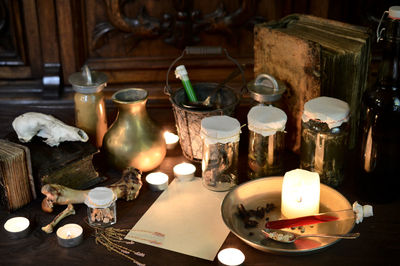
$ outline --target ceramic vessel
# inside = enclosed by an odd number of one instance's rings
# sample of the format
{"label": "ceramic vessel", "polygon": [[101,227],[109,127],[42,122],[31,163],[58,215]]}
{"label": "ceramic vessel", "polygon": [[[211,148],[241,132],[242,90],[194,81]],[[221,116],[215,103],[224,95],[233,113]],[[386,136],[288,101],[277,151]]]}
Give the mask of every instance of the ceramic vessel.
{"label": "ceramic vessel", "polygon": [[75,92],[74,96],[75,110],[75,123],[77,127],[85,131],[89,137],[89,141],[98,148],[102,145],[104,135],[107,130],[107,124],[106,111],[103,93],[102,91],[107,82],[107,75],[101,72],[91,71],[87,65],[82,67],[82,72],[73,73],[69,78],[69,81],[72,85]]}
{"label": "ceramic vessel", "polygon": [[146,105],[148,94],[147,90],[136,88],[131,88],[118,91],[111,98],[118,108],[118,114],[116,119],[104,136],[103,145],[108,162],[114,167],[121,170],[129,166],[134,167],[144,172],[150,171],[160,165],[166,154],[166,143],[160,130],[150,118],[146,110]]}

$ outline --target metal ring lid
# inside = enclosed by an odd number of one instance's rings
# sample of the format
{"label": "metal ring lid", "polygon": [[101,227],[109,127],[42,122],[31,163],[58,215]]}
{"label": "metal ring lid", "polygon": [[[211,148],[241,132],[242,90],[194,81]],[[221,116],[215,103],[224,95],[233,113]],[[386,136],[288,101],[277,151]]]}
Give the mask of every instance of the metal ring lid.
{"label": "metal ring lid", "polygon": [[286,86],[282,82],[267,74],[261,74],[253,81],[248,83],[248,89],[252,98],[259,102],[265,103],[269,103],[274,102],[279,100],[286,89]]}
{"label": "metal ring lid", "polygon": [[87,65],[82,66],[82,72],[78,72],[71,74],[68,80],[71,84],[76,92],[87,94],[91,93],[95,93],[101,91],[106,85],[108,78],[106,74],[102,72],[91,71]]}

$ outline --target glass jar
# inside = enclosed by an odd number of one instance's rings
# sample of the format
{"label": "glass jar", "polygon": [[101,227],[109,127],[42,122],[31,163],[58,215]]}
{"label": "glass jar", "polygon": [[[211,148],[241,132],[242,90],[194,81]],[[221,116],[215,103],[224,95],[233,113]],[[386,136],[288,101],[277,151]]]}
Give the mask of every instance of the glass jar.
{"label": "glass jar", "polygon": [[105,227],[110,226],[116,223],[117,219],[116,212],[116,196],[110,188],[102,187],[98,187],[89,191],[87,198],[85,199],[85,203],[88,207],[87,212],[89,225],[95,227]]}
{"label": "glass jar", "polygon": [[200,135],[202,139],[202,181],[204,186],[213,191],[226,191],[237,185],[238,181],[238,162],[239,144],[240,124],[238,120],[234,118],[226,116],[212,116],[201,119],[201,130]]}
{"label": "glass jar", "polygon": [[75,108],[75,125],[87,133],[89,137],[89,141],[98,148],[102,146],[103,138],[107,130],[107,122],[105,105],[103,92],[102,91],[106,85],[107,77],[104,73],[92,71],[85,65],[82,70],[82,72],[78,72],[73,74],[69,77],[69,81],[72,85],[75,92],[74,98]]}
{"label": "glass jar", "polygon": [[300,152],[300,168],[319,173],[321,182],[333,187],[337,187],[342,183],[344,176],[346,157],[348,150],[349,122],[349,106],[346,102],[330,97],[318,97],[307,102],[304,106],[304,110],[302,118],[301,143]]}
{"label": "glass jar", "polygon": [[251,108],[248,114],[249,141],[248,154],[248,177],[251,179],[267,176],[282,174],[283,170],[284,137],[284,131],[287,119],[285,112],[278,108],[271,106],[256,106]]}

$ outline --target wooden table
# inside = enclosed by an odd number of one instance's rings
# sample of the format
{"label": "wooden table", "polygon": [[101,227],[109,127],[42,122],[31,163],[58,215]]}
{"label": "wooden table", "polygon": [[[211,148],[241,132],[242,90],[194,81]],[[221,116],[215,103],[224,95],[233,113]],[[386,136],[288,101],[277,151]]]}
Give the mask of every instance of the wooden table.
{"label": "wooden table", "polygon": [[[400,240],[400,200],[386,204],[374,204],[374,216],[355,226],[353,231],[360,232],[361,236],[356,240],[343,240],[315,254],[299,256],[288,256],[276,255],[259,251],[249,246],[234,235],[230,233],[221,248],[235,247],[243,251],[246,257],[245,265],[395,265],[399,265],[398,256],[400,249],[399,238]],[[2,225],[0,231],[0,265],[109,265],[133,265],[130,261],[115,253],[107,251],[102,245],[96,245],[93,235],[93,231],[84,221],[86,214],[86,206],[82,204],[75,206],[77,213],[61,221],[61,225],[68,223],[78,223],[84,228],[84,239],[82,244],[74,248],[63,248],[58,245],[55,233],[49,234],[42,232],[40,228],[51,221],[57,213],[63,210],[65,206],[58,206],[52,214],[42,212],[40,207],[41,195],[39,199],[11,214],[7,212],[4,208],[0,209],[0,224],[3,225],[6,220],[13,216],[28,216],[34,224],[32,233],[26,238],[18,240],[8,240]],[[73,124],[73,103],[67,102],[62,104],[58,102],[32,103],[22,106],[16,106],[9,102],[0,102],[0,137],[10,132],[13,118],[27,111],[37,111],[54,115],[67,123]],[[165,250],[142,244],[137,243],[132,245],[132,249],[145,253],[146,257],[137,259],[147,265],[218,265],[217,260],[209,261]],[[160,192],[152,192],[144,185],[137,200],[129,202],[118,200],[117,205],[118,221],[115,227],[120,228],[130,228],[138,221],[160,194]],[[174,129],[174,118],[170,107],[153,107],[148,109],[150,116],[164,128]],[[353,177],[354,168],[351,164],[344,183],[338,190],[352,203],[356,200],[360,200],[356,192],[357,187]],[[172,166],[185,160],[178,145],[175,150],[169,151],[159,170],[164,172],[173,178]],[[240,182],[246,181],[247,129],[243,129],[240,148]],[[287,170],[298,167],[298,160],[296,155],[289,153],[285,160]],[[244,123],[248,109],[241,107],[238,111],[239,120]],[[119,179],[119,172],[110,171],[106,174],[110,177],[109,183]],[[197,176],[201,176],[199,164],[197,165]],[[363,204],[371,203],[367,201],[359,201]]]}

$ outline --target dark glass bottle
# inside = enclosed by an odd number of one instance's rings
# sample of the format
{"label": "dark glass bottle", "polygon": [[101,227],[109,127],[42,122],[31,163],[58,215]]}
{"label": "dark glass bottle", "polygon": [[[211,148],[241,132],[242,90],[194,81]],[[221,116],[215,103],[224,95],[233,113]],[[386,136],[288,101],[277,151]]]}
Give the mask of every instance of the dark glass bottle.
{"label": "dark glass bottle", "polygon": [[362,190],[365,199],[376,202],[389,202],[399,197],[400,173],[400,65],[400,7],[391,7],[387,18],[382,42],[383,46],[383,59],[380,66],[378,79],[375,85],[364,94],[363,100],[361,146],[361,170],[359,174],[358,184]]}

